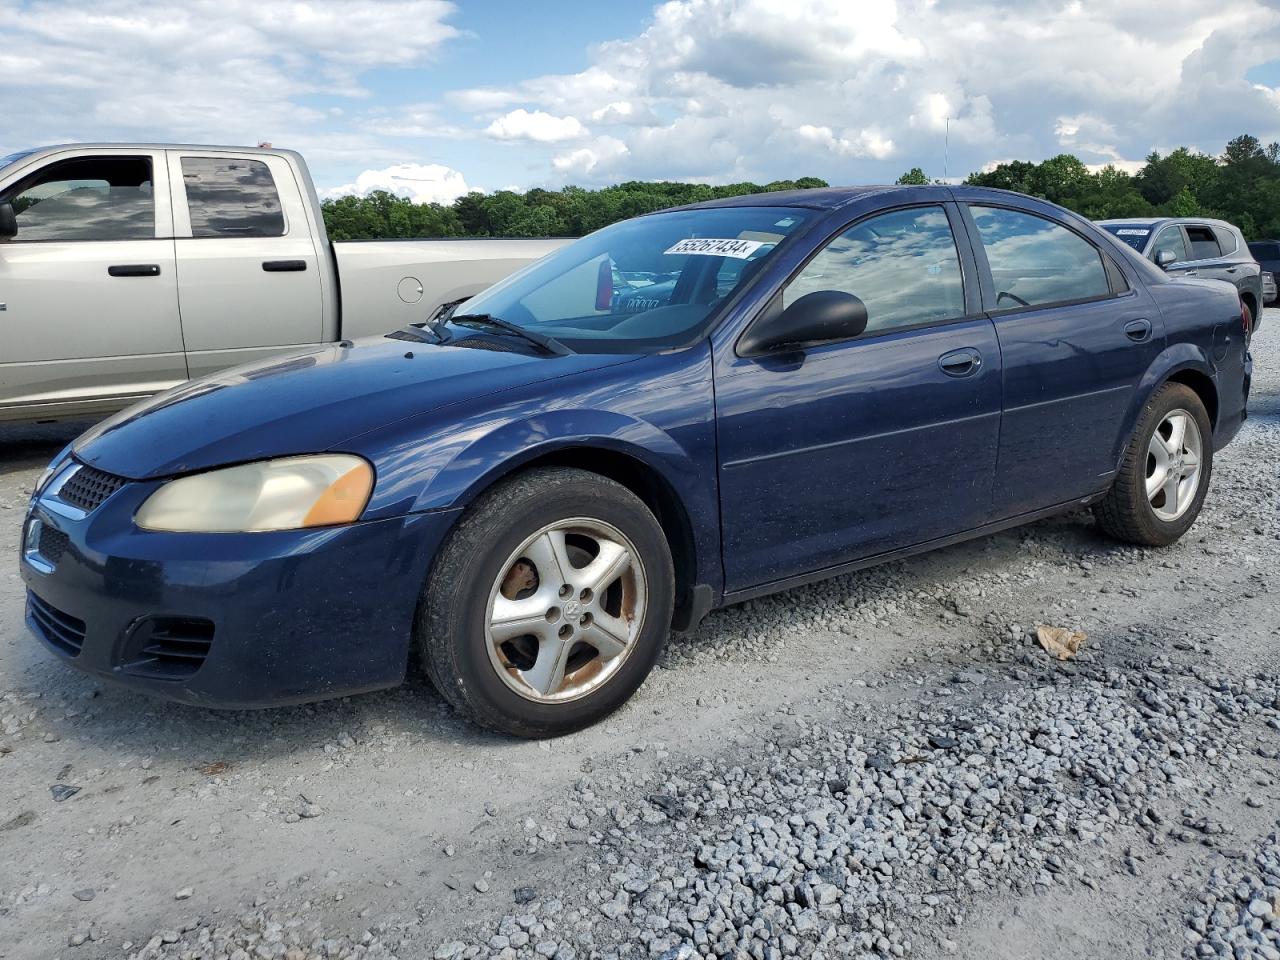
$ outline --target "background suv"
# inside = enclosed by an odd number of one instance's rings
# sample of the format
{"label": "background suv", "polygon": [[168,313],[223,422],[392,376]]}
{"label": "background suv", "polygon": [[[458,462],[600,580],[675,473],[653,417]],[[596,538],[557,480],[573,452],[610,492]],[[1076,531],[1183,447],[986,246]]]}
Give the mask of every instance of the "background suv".
{"label": "background suv", "polygon": [[1269,305],[1276,301],[1277,297],[1275,278],[1280,271],[1280,241],[1274,240],[1261,240],[1248,243],[1249,250],[1260,265],[1264,273],[1269,273],[1274,280],[1270,285],[1266,285],[1266,278],[1264,275],[1264,304]]}
{"label": "background suv", "polygon": [[1196,218],[1161,218],[1157,219],[1119,219],[1102,221],[1098,224],[1173,276],[1222,279],[1236,286],[1242,305],[1248,310],[1250,329],[1257,330],[1263,298],[1262,269],[1238,228],[1224,221]]}

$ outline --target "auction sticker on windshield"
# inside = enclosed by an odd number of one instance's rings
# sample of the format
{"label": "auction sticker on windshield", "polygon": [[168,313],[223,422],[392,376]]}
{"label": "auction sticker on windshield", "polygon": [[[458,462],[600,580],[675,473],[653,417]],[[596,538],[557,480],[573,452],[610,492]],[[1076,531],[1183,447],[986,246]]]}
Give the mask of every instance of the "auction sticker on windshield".
{"label": "auction sticker on windshield", "polygon": [[668,255],[701,255],[747,259],[761,247],[765,245],[763,241],[735,239],[689,238],[680,241],[663,252]]}
{"label": "auction sticker on windshield", "polygon": [[1120,236],[1144,236],[1148,235],[1150,231],[1146,229],[1127,228],[1117,229],[1116,234]]}

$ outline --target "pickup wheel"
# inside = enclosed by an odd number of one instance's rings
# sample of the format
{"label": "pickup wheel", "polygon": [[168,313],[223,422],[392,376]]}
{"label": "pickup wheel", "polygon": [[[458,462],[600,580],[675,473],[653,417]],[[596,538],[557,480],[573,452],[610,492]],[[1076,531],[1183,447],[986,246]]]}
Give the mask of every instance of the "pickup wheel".
{"label": "pickup wheel", "polygon": [[523,737],[556,737],[583,728],[613,712],[639,688],[659,657],[671,624],[675,577],[669,547],[659,523],[643,502],[622,485],[586,471],[567,468],[537,468],[503,482],[483,494],[466,513],[441,550],[419,605],[415,632],[431,682],[454,707],[486,727]]}
{"label": "pickup wheel", "polygon": [[1105,499],[1093,508],[1100,527],[1116,539],[1149,546],[1166,546],[1178,540],[1197,519],[1211,479],[1213,450],[1211,422],[1200,398],[1189,386],[1167,382],[1151,395],[1124,455],[1120,471]]}

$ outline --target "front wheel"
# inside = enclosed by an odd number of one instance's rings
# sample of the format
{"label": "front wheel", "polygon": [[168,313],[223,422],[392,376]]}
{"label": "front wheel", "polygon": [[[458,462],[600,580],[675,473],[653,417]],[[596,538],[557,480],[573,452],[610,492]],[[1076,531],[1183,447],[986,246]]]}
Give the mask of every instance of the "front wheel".
{"label": "front wheel", "polygon": [[1180,383],[1166,383],[1150,397],[1128,446],[1119,472],[1106,498],[1093,509],[1100,526],[1109,534],[1124,541],[1151,546],[1166,546],[1178,540],[1198,517],[1212,474],[1212,426],[1202,401],[1194,391]]}
{"label": "front wheel", "polygon": [[420,605],[416,633],[432,683],[458,709],[485,726],[522,737],[563,735],[596,722],[626,701],[647,677],[665,642],[672,616],[674,577],[669,549],[659,523],[643,502],[620,484],[589,472],[565,468],[538,468],[504,482],[484,494],[468,511],[439,554]]}

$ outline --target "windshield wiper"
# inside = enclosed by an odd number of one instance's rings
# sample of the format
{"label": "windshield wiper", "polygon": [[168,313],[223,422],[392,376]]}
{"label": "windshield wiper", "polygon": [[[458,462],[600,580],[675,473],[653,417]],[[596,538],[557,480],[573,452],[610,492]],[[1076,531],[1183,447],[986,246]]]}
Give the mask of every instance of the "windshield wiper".
{"label": "windshield wiper", "polygon": [[444,322],[460,323],[464,325],[488,326],[519,337],[548,353],[559,356],[567,356],[573,352],[561,342],[550,336],[526,329],[518,325],[489,314],[478,313],[476,314],[455,314],[448,316]]}

